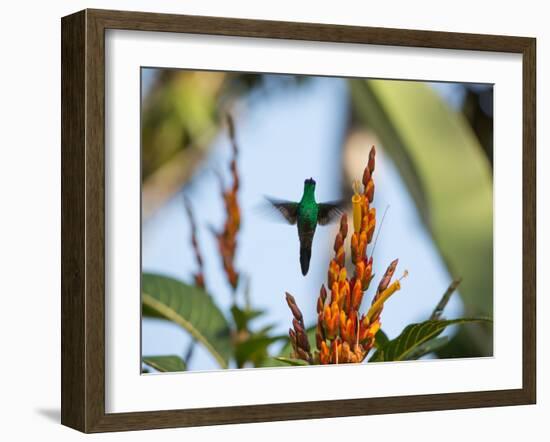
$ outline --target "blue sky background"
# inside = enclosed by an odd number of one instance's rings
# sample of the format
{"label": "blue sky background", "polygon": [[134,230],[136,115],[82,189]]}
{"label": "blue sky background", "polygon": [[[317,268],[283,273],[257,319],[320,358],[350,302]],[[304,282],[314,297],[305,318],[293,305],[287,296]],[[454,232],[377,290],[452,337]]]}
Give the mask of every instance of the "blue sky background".
{"label": "blue sky background", "polygon": [[[276,93],[254,92],[240,103],[236,119],[237,135],[240,150],[238,164],[242,185],[239,197],[242,213],[242,229],[238,238],[237,268],[249,274],[253,307],[268,310],[266,317],[257,321],[258,325],[275,323],[277,333],[286,333],[291,323],[291,315],[284,298],[285,290],[294,295],[304,315],[306,326],[315,323],[315,304],[321,284],[325,282],[328,263],[331,255],[335,226],[319,227],[315,235],[310,272],[303,278],[299,269],[297,232],[295,227],[273,222],[259,213],[264,194],[291,200],[300,199],[304,178],[313,177],[317,180],[316,201],[339,199],[342,178],[341,145],[348,106],[345,80],[334,78],[314,78],[298,87],[279,88]],[[385,207],[390,206],[381,229],[374,257],[375,287],[390,261],[399,257],[398,276],[406,269],[410,273],[399,292],[386,304],[382,317],[382,328],[393,338],[409,323],[426,319],[452,279],[416,210],[414,203],[396,169],[381,146],[377,146],[375,206],[378,214],[378,230]],[[215,141],[207,159],[197,170],[190,183],[152,216],[142,223],[142,266],[144,271],[162,273],[190,282],[196,269],[190,242],[190,229],[182,202],[184,192],[193,206],[199,227],[198,235],[205,263],[206,285],[220,307],[227,312],[231,304],[231,297],[214,240],[206,226],[220,227],[224,219],[223,204],[214,171],[228,171],[231,150],[226,134],[222,133]],[[145,318],[142,329],[142,355],[184,354],[190,342],[186,332],[171,323]],[[432,87],[453,107],[458,108],[464,98],[463,88],[449,83],[431,83]],[[217,364],[207,352],[197,346],[188,369],[218,369]],[[454,296],[446,309],[446,317],[457,317],[463,312],[459,296]],[[143,94],[147,93],[155,74],[155,70],[143,69]],[[365,164],[370,146],[365,146]],[[363,303],[371,302],[370,292]]]}

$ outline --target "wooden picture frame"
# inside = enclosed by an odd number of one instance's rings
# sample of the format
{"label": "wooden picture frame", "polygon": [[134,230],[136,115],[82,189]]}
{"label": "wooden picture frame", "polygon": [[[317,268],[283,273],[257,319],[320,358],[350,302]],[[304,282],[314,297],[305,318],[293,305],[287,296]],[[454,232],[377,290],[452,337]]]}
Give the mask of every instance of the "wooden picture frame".
{"label": "wooden picture frame", "polygon": [[[535,296],[536,284],[536,93],[536,42],[534,38],[316,24],[100,10],[85,10],[62,18],[62,343],[62,424],[86,432],[99,432],[300,419],[528,404],[536,403],[536,301]],[[107,29],[203,34],[281,39],[500,52],[521,54],[523,69],[523,316],[521,329],[523,342],[523,384],[519,389],[292,403],[110,414],[105,412],[105,90],[105,33]]]}

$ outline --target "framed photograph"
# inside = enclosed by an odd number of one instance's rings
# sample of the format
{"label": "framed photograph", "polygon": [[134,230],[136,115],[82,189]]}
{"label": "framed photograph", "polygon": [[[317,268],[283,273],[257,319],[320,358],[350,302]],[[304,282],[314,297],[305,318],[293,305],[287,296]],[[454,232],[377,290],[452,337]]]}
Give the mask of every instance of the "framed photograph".
{"label": "framed photograph", "polygon": [[536,399],[535,304],[535,168],[535,42],[534,38],[98,10],[87,10],[62,18],[62,423],[84,433],[529,404]]}

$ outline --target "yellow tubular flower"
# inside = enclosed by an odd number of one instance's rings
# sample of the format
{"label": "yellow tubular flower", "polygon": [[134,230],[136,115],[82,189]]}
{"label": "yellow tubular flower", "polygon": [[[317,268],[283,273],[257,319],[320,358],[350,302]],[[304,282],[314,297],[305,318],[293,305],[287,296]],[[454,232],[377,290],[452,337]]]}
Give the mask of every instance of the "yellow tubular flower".
{"label": "yellow tubular flower", "polygon": [[[375,316],[377,312],[381,310],[384,304],[387,300],[391,296],[397,291],[401,289],[400,280],[396,280],[387,288],[382,292],[376,301],[372,305],[367,313],[366,317],[367,317],[369,321]],[[405,278],[409,274],[406,270],[401,279]]]}
{"label": "yellow tubular flower", "polygon": [[400,284],[399,279],[393,283],[385,290],[381,294],[378,300],[372,305],[367,313],[367,318],[370,320],[374,316],[376,312],[380,310],[387,299],[397,291],[400,289]]}

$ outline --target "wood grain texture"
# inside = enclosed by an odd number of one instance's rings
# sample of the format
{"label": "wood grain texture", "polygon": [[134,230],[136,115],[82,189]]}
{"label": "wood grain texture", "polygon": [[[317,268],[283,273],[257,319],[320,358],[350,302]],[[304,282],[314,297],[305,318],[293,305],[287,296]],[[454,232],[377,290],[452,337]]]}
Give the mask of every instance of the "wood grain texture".
{"label": "wood grain texture", "polygon": [[85,59],[83,50],[85,38],[84,26],[85,22],[85,12],[80,12],[63,19],[61,57],[62,61],[61,78],[62,83],[61,96],[62,107],[61,208],[62,255],[61,272],[62,288],[61,307],[62,331],[61,336],[61,353],[62,395],[61,422],[74,428],[83,429],[86,413],[85,378],[85,297],[86,291],[84,286],[85,270],[85,202],[84,187],[85,165],[84,155],[85,147]]}
{"label": "wood grain texture", "polygon": [[369,27],[261,20],[240,19],[151,13],[103,10],[87,10],[94,18],[101,21],[106,29],[123,29],[134,30],[235,36],[344,43],[354,43],[384,45],[484,51],[521,52],[530,39],[523,37],[477,34]]}
{"label": "wood grain texture", "polygon": [[[527,404],[534,403],[536,395],[535,316],[536,239],[535,138],[535,40],[531,38],[392,29],[188,16],[117,11],[87,10],[62,18],[62,423],[84,432],[112,431],[316,418]],[[105,414],[105,84],[104,33],[106,29],[173,32],[345,43],[370,44],[519,53],[523,55],[523,307],[523,388],[514,390],[472,392],[347,400],[112,414]]]}
{"label": "wood grain texture", "polygon": [[523,190],[523,316],[522,320],[523,344],[523,389],[530,403],[536,403],[536,39],[530,39],[523,51]]}
{"label": "wood grain texture", "polygon": [[94,14],[86,10],[86,43],[85,47],[86,59],[86,149],[85,153],[86,165],[85,195],[86,199],[86,318],[86,366],[85,379],[87,395],[86,400],[86,422],[85,431],[89,432],[99,424],[105,413],[105,204],[105,87],[104,83],[105,69],[104,27],[101,21],[94,18]]}

